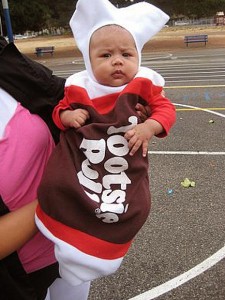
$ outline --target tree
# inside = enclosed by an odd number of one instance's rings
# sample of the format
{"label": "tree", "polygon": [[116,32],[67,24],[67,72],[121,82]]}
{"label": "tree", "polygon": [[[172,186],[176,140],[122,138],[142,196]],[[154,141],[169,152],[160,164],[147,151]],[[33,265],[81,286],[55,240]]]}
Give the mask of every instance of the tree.
{"label": "tree", "polygon": [[[188,17],[195,16],[196,18],[205,17],[210,17],[215,15],[217,11],[224,11],[225,13],[225,0],[200,0],[196,1],[184,0],[146,0],[146,2],[148,2],[160,8],[165,12],[171,16],[174,15],[182,15]],[[110,0],[114,5],[118,5],[118,7],[121,7],[129,5],[132,3],[137,3],[142,1],[144,0]]]}
{"label": "tree", "polygon": [[40,1],[28,0],[30,1],[24,0],[20,0],[18,5],[18,1],[9,0],[10,13],[12,25],[14,33],[22,33],[28,29],[37,31],[45,25],[50,16],[50,12],[49,8]]}
{"label": "tree", "polygon": [[63,0],[56,0],[54,1],[47,1],[47,4],[51,12],[51,16],[49,20],[48,20],[51,25],[54,26],[63,26],[61,27],[69,26],[69,21],[75,9],[77,0],[75,1],[67,0],[61,1]]}
{"label": "tree", "polygon": [[[43,28],[56,27],[60,26],[65,27],[69,27],[69,21],[75,9],[77,0],[12,0],[8,0],[12,25],[14,33],[22,33],[28,30],[38,31]],[[225,11],[225,0],[200,0],[196,1],[184,0],[145,0],[145,1],[157,6],[171,16],[171,19],[178,17],[176,16],[193,17],[197,18],[204,17],[210,17],[215,16],[216,12],[221,11]],[[127,6],[133,3],[137,3],[144,0],[109,0],[118,7],[122,7]],[[0,4],[0,10],[1,16],[3,16],[2,9],[2,5]],[[93,1],[93,7],[86,9],[90,9],[94,10],[94,0]],[[3,28],[4,26],[4,18],[2,18]]]}

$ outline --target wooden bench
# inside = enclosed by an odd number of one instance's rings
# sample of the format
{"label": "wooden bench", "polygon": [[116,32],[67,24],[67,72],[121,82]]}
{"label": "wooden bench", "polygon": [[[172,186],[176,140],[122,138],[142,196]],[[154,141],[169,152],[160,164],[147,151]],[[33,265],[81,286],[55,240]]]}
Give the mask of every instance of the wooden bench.
{"label": "wooden bench", "polygon": [[202,42],[206,44],[208,41],[208,35],[204,34],[205,35],[195,35],[185,36],[184,39],[184,43],[186,43],[187,48],[188,46],[188,44],[191,43],[197,43]]}
{"label": "wooden bench", "polygon": [[35,53],[37,56],[38,57],[43,56],[44,53],[50,53],[51,55],[52,56],[53,56],[54,50],[54,46],[49,46],[45,47],[39,47],[35,48]]}

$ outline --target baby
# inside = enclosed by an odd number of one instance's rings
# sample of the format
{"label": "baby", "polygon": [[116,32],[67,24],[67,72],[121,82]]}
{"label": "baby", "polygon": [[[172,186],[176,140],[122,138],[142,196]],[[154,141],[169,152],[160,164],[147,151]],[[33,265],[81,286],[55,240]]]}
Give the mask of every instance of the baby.
{"label": "baby", "polygon": [[[73,285],[111,274],[118,269],[134,238],[147,219],[150,211],[149,168],[147,155],[148,143],[152,136],[165,137],[175,121],[175,109],[171,102],[163,96],[164,81],[161,75],[150,69],[141,67],[141,50],[144,44],[163,27],[169,17],[160,10],[146,2],[141,2],[119,10],[107,0],[94,0],[94,10],[89,10],[93,5],[93,0],[78,0],[76,10],[70,22],[77,45],[83,54],[86,70],[73,75],[66,80],[64,97],[55,109],[53,115],[54,121],[62,131],[60,140],[51,157],[38,192],[39,204],[36,213],[36,222],[40,230],[55,243],[55,254],[59,262],[61,276]],[[147,120],[142,122],[136,110],[138,104],[149,106],[151,114]]]}

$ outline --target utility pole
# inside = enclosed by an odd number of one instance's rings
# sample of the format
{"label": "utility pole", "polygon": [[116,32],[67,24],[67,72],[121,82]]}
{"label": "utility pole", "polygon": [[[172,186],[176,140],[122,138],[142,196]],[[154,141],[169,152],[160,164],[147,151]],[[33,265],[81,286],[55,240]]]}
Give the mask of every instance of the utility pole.
{"label": "utility pole", "polygon": [[13,42],[13,34],[12,29],[10,16],[9,11],[8,0],[2,0],[3,11],[6,25],[7,33],[9,41],[9,42]]}
{"label": "utility pole", "polygon": [[1,14],[0,16],[0,35],[3,36],[3,31],[2,27]]}

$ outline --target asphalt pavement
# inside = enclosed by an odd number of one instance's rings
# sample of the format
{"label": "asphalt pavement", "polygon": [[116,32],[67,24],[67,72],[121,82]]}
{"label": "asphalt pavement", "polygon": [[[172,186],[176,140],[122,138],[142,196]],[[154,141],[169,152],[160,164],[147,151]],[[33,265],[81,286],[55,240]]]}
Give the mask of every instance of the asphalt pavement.
{"label": "asphalt pavement", "polygon": [[[173,53],[161,52],[159,58],[150,54],[145,56],[144,65],[152,67],[161,73],[166,79],[166,94],[176,106],[177,112],[177,121],[167,138],[163,139],[154,138],[149,144],[149,165],[150,187],[152,198],[152,209],[147,221],[137,236],[124,261],[119,271],[111,276],[97,280],[92,283],[89,300],[148,300],[152,299],[163,300],[225,300],[225,186],[224,182],[225,174],[225,96],[225,49],[211,50],[204,47],[197,49]],[[66,77],[70,74],[83,68],[82,60],[67,60],[49,65],[56,74]],[[184,187],[180,184],[187,178],[196,184],[192,187]]]}

